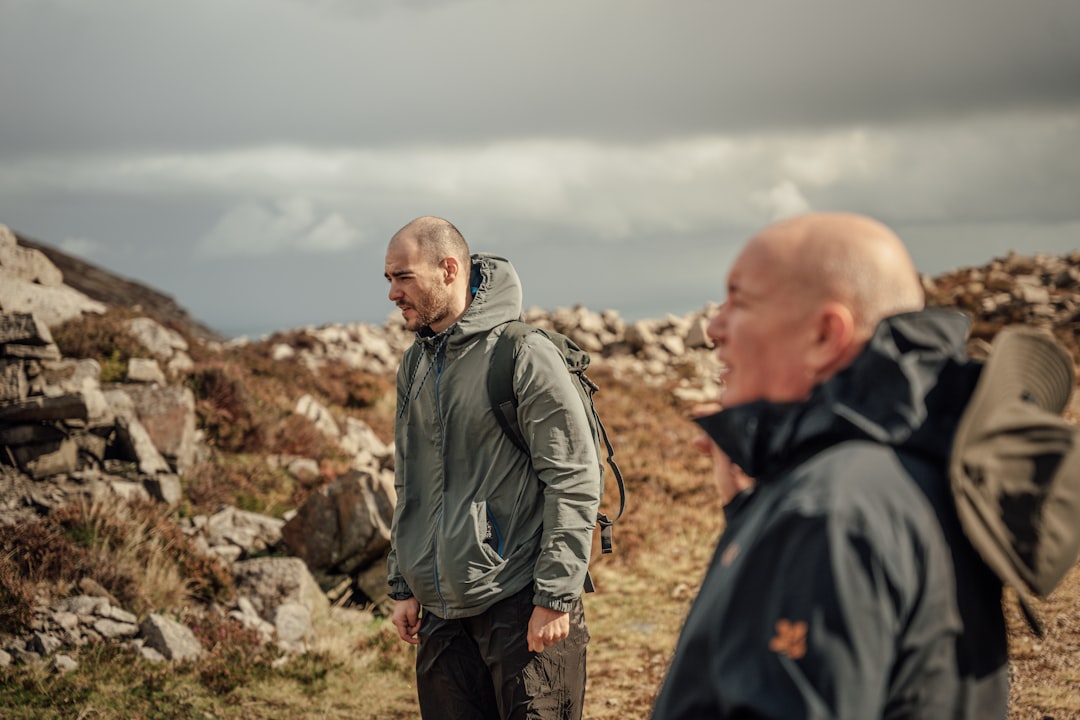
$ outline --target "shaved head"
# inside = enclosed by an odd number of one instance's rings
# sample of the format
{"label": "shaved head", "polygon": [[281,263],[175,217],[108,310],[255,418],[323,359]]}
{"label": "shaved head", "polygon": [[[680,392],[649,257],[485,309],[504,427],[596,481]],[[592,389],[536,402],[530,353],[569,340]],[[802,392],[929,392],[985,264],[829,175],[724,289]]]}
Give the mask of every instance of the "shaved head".
{"label": "shaved head", "polygon": [[751,240],[751,245],[758,244],[771,256],[777,270],[792,281],[790,287],[797,289],[809,305],[830,300],[840,302],[851,310],[859,339],[869,338],[878,323],[890,315],[923,309],[924,293],[918,273],[905,246],[891,229],[871,218],[849,213],[814,213],[795,217],[769,226]]}
{"label": "shaved head", "polygon": [[442,218],[430,216],[424,216],[412,220],[397,232],[391,240],[391,244],[402,242],[412,242],[416,244],[425,259],[433,264],[437,264],[447,257],[455,257],[465,269],[470,267],[470,252],[464,237],[453,224]]}

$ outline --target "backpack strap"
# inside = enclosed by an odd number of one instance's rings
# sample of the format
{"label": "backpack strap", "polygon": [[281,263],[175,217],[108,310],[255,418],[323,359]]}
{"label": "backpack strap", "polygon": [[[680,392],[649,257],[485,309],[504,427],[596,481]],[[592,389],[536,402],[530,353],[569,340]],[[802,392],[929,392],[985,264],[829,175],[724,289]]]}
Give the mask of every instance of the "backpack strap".
{"label": "backpack strap", "polygon": [[[520,321],[511,321],[506,324],[502,333],[497,339],[492,354],[487,379],[487,390],[496,418],[506,434],[520,450],[528,455],[530,452],[519,424],[517,412],[518,401],[513,388],[513,377],[517,347],[522,338],[533,332],[538,332],[551,339],[545,331]],[[592,414],[592,421],[598,429],[607,453],[606,463],[611,469],[617,483],[620,501],[618,512],[613,519],[600,511],[597,515],[597,522],[600,527],[602,553],[609,554],[613,551],[612,526],[625,512],[626,498],[624,479],[614,459],[614,449],[607,432],[590,398],[600,389],[584,372],[590,364],[588,354],[567,338],[569,354],[563,353],[569,372],[576,376],[587,391],[590,401],[586,410]]]}
{"label": "backpack strap", "polygon": [[[610,518],[604,513],[598,511],[597,520],[601,528],[601,553],[608,554],[613,551],[612,532],[611,527],[620,519],[624,512],[626,504],[626,496],[624,482],[621,472],[614,459],[614,449],[607,432],[596,411],[593,407],[591,410],[595,417],[596,424],[604,441],[607,452],[606,462],[612,471],[617,483],[619,494],[619,509],[614,518]],[[581,381],[589,383],[590,393],[595,393],[598,388],[592,381],[581,373]]]}
{"label": "backpack strap", "polygon": [[506,323],[503,331],[497,339],[491,357],[487,377],[487,391],[496,418],[507,436],[522,452],[529,454],[529,449],[519,424],[517,413],[518,402],[513,386],[513,376],[516,360],[515,353],[520,340],[535,329],[519,320]]}

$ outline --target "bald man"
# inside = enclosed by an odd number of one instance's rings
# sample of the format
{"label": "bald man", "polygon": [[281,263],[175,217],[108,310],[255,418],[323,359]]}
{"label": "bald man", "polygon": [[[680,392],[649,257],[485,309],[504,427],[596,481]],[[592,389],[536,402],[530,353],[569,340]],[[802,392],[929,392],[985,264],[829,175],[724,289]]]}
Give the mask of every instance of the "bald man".
{"label": "bald man", "polygon": [[727,525],[683,630],[652,718],[851,718],[1005,718],[1008,698],[1006,633],[1001,604],[1001,585],[962,534],[949,491],[947,465],[952,435],[979,373],[964,354],[968,320],[958,312],[924,309],[921,282],[905,247],[891,230],[868,217],[839,213],[804,215],[769,226],[749,241],[729,270],[726,299],[707,329],[725,369],[722,411],[698,420],[719,449],[755,482],[741,486],[726,508]]}
{"label": "bald man", "polygon": [[390,241],[384,264],[390,299],[401,311],[406,327],[416,333],[415,342],[405,355],[398,373],[395,436],[395,486],[397,491],[388,561],[388,579],[395,605],[391,619],[403,641],[416,645],[416,678],[421,717],[442,720],[578,720],[582,715],[586,683],[587,628],[582,599],[600,493],[599,465],[587,415],[560,351],[544,336],[529,332],[516,347],[513,378],[519,424],[530,452],[523,453],[500,427],[485,389],[494,344],[509,322],[521,317],[522,292],[517,273],[507,259],[471,251],[458,230],[444,218],[420,217],[405,225]]}

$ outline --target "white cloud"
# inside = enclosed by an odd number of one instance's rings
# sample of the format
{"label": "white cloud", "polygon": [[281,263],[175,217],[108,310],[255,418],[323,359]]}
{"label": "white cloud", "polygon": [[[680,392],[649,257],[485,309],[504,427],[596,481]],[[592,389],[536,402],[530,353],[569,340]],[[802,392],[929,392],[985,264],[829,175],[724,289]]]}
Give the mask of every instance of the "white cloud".
{"label": "white cloud", "polygon": [[844,209],[868,213],[894,223],[1019,221],[1060,222],[1076,219],[1075,187],[1080,186],[1080,106],[1051,111],[989,114],[899,126],[854,126],[823,132],[696,135],[634,145],[578,139],[532,138],[467,145],[390,146],[338,148],[275,146],[181,155],[55,157],[19,160],[0,176],[0,196],[31,197],[61,192],[139,198],[208,198],[233,204],[199,245],[204,253],[262,254],[284,251],[332,252],[346,249],[361,241],[361,231],[373,231],[423,213],[481,216],[495,224],[530,223],[574,228],[578,235],[614,242],[638,235],[715,234],[717,228],[756,227],[780,215],[811,209]]}
{"label": "white cloud", "polygon": [[322,253],[340,252],[354,246],[360,241],[360,235],[346,220],[336,213],[320,218],[313,203],[308,198],[294,197],[280,200],[271,209],[257,202],[247,202],[233,208],[223,215],[209,232],[200,240],[197,251],[205,256],[250,256],[275,254],[288,251]]}
{"label": "white cloud", "polygon": [[812,208],[796,184],[789,180],[786,180],[764,192],[758,194],[755,198],[767,213],[770,221],[778,220],[803,213]]}
{"label": "white cloud", "polygon": [[101,250],[100,244],[86,237],[68,237],[59,242],[58,248],[62,251],[78,257],[89,258]]}

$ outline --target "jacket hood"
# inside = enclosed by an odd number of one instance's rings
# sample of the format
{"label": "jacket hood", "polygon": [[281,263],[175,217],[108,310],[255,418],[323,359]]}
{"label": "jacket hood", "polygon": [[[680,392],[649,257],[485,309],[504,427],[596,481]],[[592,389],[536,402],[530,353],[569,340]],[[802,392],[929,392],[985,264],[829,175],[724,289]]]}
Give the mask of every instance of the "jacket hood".
{"label": "jacket hood", "polygon": [[433,346],[446,342],[453,346],[467,343],[477,335],[485,333],[497,325],[520,318],[522,311],[522,290],[520,280],[511,262],[505,258],[487,253],[476,253],[471,256],[472,266],[471,287],[474,293],[473,299],[463,316],[443,332],[436,334],[425,328],[417,332],[417,341],[422,344]]}
{"label": "jacket hood", "polygon": [[700,425],[742,470],[760,482],[824,447],[841,441],[865,439],[937,459],[947,458],[959,418],[972,393],[981,365],[966,358],[965,345],[970,320],[959,311],[931,309],[889,317],[879,324],[869,342],[848,368],[813,389],[808,400],[795,403],[750,402],[697,420]]}

